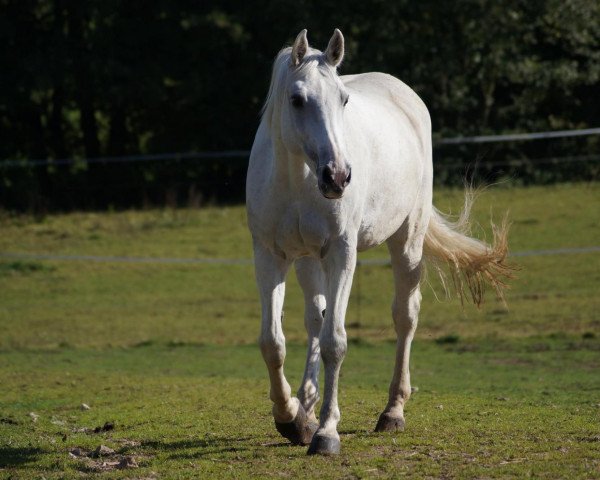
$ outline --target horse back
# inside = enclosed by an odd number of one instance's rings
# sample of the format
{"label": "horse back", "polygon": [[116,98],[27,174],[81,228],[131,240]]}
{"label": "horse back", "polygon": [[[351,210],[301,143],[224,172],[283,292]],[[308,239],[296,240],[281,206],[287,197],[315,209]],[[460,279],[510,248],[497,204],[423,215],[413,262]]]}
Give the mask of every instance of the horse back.
{"label": "horse back", "polygon": [[420,97],[406,84],[397,78],[391,75],[379,72],[370,72],[365,74],[345,75],[340,77],[345,86],[352,92],[368,100],[373,105],[393,106],[401,111],[410,121],[417,135],[425,141],[430,140],[431,134],[431,121],[427,107]]}

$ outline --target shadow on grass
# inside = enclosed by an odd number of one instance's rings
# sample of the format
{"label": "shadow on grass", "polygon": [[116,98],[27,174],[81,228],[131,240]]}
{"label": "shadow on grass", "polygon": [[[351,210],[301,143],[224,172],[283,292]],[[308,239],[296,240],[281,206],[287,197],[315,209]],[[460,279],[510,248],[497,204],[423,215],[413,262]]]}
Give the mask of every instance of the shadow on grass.
{"label": "shadow on grass", "polygon": [[[265,442],[265,439],[257,436],[249,436],[247,437],[219,437],[191,440],[182,440],[170,442],[158,441],[148,441],[142,443],[142,447],[159,451],[167,452],[171,451],[170,459],[185,459],[190,460],[202,458],[208,455],[231,454],[243,452],[247,452],[260,447],[272,449],[275,448],[288,448],[293,446],[290,442],[282,438],[281,441]],[[300,448],[305,448],[305,446],[300,446]]]}
{"label": "shadow on grass", "polygon": [[157,441],[149,441],[143,442],[142,447],[165,452],[174,452],[168,457],[171,459],[197,459],[209,455],[240,452],[251,450],[242,444],[245,442],[255,440],[257,445],[259,445],[258,439],[251,437],[216,437],[205,439],[180,440],[171,442]]}
{"label": "shadow on grass", "polygon": [[22,448],[0,447],[0,468],[7,468],[14,467],[38,460],[38,456],[45,452],[38,448]]}
{"label": "shadow on grass", "polygon": [[[306,448],[306,445],[294,445],[282,438],[281,441],[264,441],[265,439],[257,436],[237,437],[219,437],[200,439],[190,439],[174,441],[170,442],[166,441],[147,441],[142,443],[142,448],[165,452],[171,452],[169,459],[184,459],[188,460],[199,459],[209,455],[234,454],[250,451],[261,447],[269,449],[290,448]],[[354,436],[366,433],[361,430],[344,430],[339,433],[344,436]]]}

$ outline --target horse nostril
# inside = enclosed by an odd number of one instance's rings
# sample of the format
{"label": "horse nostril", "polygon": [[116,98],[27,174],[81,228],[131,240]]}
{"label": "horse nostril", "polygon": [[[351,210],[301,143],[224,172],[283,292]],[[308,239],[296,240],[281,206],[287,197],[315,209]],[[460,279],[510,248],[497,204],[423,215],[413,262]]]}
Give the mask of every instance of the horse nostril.
{"label": "horse nostril", "polygon": [[334,182],[332,169],[328,166],[325,166],[322,171],[321,175],[323,183],[329,185],[330,185]]}
{"label": "horse nostril", "polygon": [[345,181],[344,182],[343,186],[345,187],[350,183],[351,179],[351,171],[350,169],[347,177]]}

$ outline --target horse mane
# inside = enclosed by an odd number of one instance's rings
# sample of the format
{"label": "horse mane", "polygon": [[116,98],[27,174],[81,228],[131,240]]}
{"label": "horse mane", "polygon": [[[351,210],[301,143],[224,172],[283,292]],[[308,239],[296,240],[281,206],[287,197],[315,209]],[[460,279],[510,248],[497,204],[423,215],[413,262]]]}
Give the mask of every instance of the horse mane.
{"label": "horse mane", "polygon": [[261,110],[261,115],[270,120],[273,110],[275,98],[280,96],[281,92],[281,88],[278,88],[283,82],[285,76],[286,76],[290,60],[292,48],[290,47],[285,47],[278,52],[273,65],[270,84],[265,102]]}
{"label": "horse mane", "polygon": [[321,51],[309,47],[308,51],[300,64],[292,69],[290,67],[292,47],[285,47],[278,52],[273,65],[271,80],[265,102],[261,110],[261,116],[267,119],[270,125],[276,105],[280,104],[284,93],[284,87],[288,76],[291,72],[295,74],[300,73],[307,69],[319,66],[324,64],[324,59]]}

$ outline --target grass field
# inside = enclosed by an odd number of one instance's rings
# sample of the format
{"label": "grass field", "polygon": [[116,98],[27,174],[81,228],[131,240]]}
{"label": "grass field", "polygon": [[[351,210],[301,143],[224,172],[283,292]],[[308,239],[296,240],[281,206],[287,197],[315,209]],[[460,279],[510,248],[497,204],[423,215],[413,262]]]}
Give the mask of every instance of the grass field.
{"label": "grass field", "polygon": [[[407,430],[400,434],[375,434],[371,432],[385,403],[393,362],[393,331],[389,314],[392,286],[389,266],[361,265],[355,279],[346,322],[351,345],[342,370],[340,393],[342,454],[335,458],[306,458],[304,448],[288,446],[272,426],[266,370],[255,344],[259,321],[259,306],[251,264],[200,264],[57,261],[2,257],[0,265],[0,478],[176,478],[304,477],[337,478],[600,478],[600,253],[593,253],[515,257],[521,268],[507,296],[508,308],[489,295],[481,312],[454,299],[435,299],[442,293],[432,271],[428,277],[412,362],[413,384],[419,388],[407,406]],[[38,218],[5,214],[0,217],[0,253],[141,257],[250,259],[251,249],[243,207],[190,210],[67,214]],[[600,245],[600,189],[595,185],[490,189],[481,196],[474,212],[486,236],[491,208],[497,221],[508,208],[512,218],[511,249],[516,252]],[[284,322],[288,346],[287,376],[295,386],[300,379],[304,357],[301,294],[291,274]],[[458,211],[461,192],[441,189],[434,200],[441,210]],[[92,458],[85,455],[102,444],[115,451],[106,457]],[[361,259],[386,258],[385,247],[361,254]]]}

